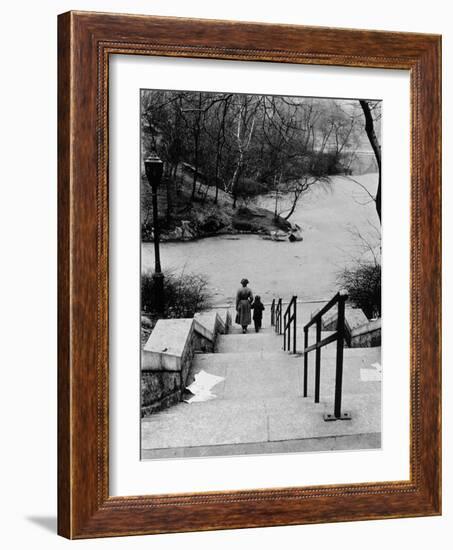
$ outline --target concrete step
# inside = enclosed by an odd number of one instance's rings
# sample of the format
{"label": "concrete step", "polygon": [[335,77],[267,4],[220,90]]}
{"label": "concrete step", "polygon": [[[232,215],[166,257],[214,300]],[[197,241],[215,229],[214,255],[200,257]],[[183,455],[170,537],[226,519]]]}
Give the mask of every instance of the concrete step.
{"label": "concrete step", "polygon": [[142,420],[142,447],[145,451],[156,449],[267,442],[371,434],[380,432],[380,399],[354,395],[343,395],[344,409],[351,413],[352,421],[324,422],[323,417],[324,412],[332,412],[331,404],[324,402],[315,405],[309,398],[277,398],[242,400],[235,403],[221,400],[190,404],[182,403]]}
{"label": "concrete step", "polygon": [[[234,324],[232,325],[231,325],[229,330],[227,334],[225,335],[242,334],[242,327]],[[274,329],[268,325],[264,325],[259,331],[259,334],[270,334],[274,332]],[[253,334],[256,332],[255,331],[254,327],[253,322],[248,328],[247,334]]]}
{"label": "concrete step", "polygon": [[280,350],[283,344],[283,339],[271,332],[263,332],[257,333],[253,332],[249,332],[245,334],[234,334],[220,335],[217,340],[216,349],[219,353],[245,353],[261,351],[276,351]]}
{"label": "concrete step", "polygon": [[[303,396],[303,381],[304,363],[303,356],[274,352],[253,352],[244,354],[235,354],[233,362],[231,353],[200,354],[196,356],[190,373],[189,384],[200,370],[225,378],[225,380],[214,387],[213,391],[219,398],[233,400],[267,396]],[[370,369],[372,364],[381,360],[377,348],[355,348],[345,350],[343,368],[343,393],[367,395],[379,393],[381,384],[378,380],[370,382],[362,380],[361,369]],[[326,356],[321,361],[320,395],[329,401],[333,401],[336,372],[336,356]],[[315,361],[314,354],[310,354],[308,362],[308,395],[314,398]]]}
{"label": "concrete step", "polygon": [[[381,347],[379,346],[369,348],[351,348],[343,347],[343,353],[344,357],[366,357],[375,362],[381,362]],[[324,358],[336,358],[337,346],[336,342],[333,342],[321,348],[321,361]],[[297,353],[303,355],[303,351],[302,346],[297,345]],[[315,357],[316,351],[314,350],[308,353],[310,359]],[[310,345],[313,342],[309,342]]]}
{"label": "concrete step", "polygon": [[234,354],[226,353],[202,354],[196,356],[192,366],[189,380],[189,384],[197,373],[202,370],[215,375],[223,377],[225,380],[214,387],[211,391],[221,399],[234,400],[247,400],[267,396],[296,396],[301,394],[301,379],[300,374],[301,358],[282,353],[254,352],[245,354]]}
{"label": "concrete step", "polygon": [[[259,351],[276,351],[283,350],[283,335],[279,335],[271,328],[258,333],[250,331],[246,334],[238,333],[231,333],[224,335],[219,335],[217,341],[216,350],[221,353],[247,353]],[[303,345],[303,335],[298,334],[297,341],[297,345],[298,349],[302,349]],[[324,331],[320,334],[322,338],[328,337],[333,332]],[[314,343],[315,336],[309,339],[309,344]]]}
{"label": "concrete step", "polygon": [[[381,385],[381,381],[367,381],[363,379],[361,369],[372,369],[372,364],[380,361],[380,354],[377,348],[354,348],[345,350],[343,365],[343,393],[365,395],[376,394],[380,395]],[[336,377],[336,355],[334,356],[325,356],[321,358],[320,385],[320,398],[333,401]],[[308,394],[314,397],[315,365],[315,355],[310,353],[308,363]]]}
{"label": "concrete step", "polygon": [[[381,383],[362,381],[361,368],[370,368],[372,363],[380,361],[380,348],[344,348],[343,410],[351,413],[352,421],[324,422],[323,413],[333,413],[336,361],[336,343],[322,348],[320,403],[314,404],[315,351],[308,355],[308,397],[303,397],[304,358],[302,354],[293,355],[282,351],[283,338],[268,327],[260,333],[218,335],[217,353],[195,354],[188,381],[188,385],[201,370],[223,377],[223,381],[211,389],[216,398],[211,401],[187,404],[183,402],[142,420],[142,449],[146,458],[158,458],[173,448],[174,456],[194,456],[211,455],[214,446],[220,455],[229,444],[235,449],[255,449],[249,452],[281,452],[281,443],[295,450],[338,449],[338,438],[347,438],[346,449],[365,448],[372,440],[371,447],[380,446],[381,414]],[[323,337],[332,333],[323,333]]]}
{"label": "concrete step", "polygon": [[183,458],[223,456],[242,456],[262,454],[285,453],[327,452],[332,451],[374,450],[381,448],[381,432],[370,433],[306,438],[248,443],[192,446],[193,447],[176,447],[157,449],[141,449],[141,460],[154,459]]}

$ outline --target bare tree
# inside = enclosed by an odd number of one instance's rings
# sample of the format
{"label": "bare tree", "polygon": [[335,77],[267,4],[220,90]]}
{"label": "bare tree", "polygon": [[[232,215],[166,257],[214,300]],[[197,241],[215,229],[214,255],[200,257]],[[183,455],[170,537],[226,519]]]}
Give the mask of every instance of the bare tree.
{"label": "bare tree", "polygon": [[[339,173],[346,169],[343,164],[346,158],[345,152],[356,139],[357,123],[354,118],[341,111],[336,102],[331,101],[326,105],[325,101],[309,99],[293,100],[284,99],[282,103],[285,109],[279,109],[279,126],[274,119],[273,126],[274,132],[283,138],[273,147],[280,152],[274,154],[274,158],[280,158],[280,175],[279,182],[284,184],[279,186],[283,192],[286,198],[291,197],[290,206],[277,213],[287,220],[292,216],[301,197],[315,184],[329,184],[331,175]],[[285,173],[282,178],[282,166]]]}
{"label": "bare tree", "polygon": [[256,96],[243,95],[239,97],[239,105],[236,117],[236,132],[235,132],[237,152],[237,159],[235,169],[229,186],[233,197],[233,208],[236,208],[238,193],[238,183],[243,171],[246,160],[246,156],[251,144],[255,126],[257,111],[260,104],[260,98]]}
{"label": "bare tree", "polygon": [[376,209],[380,222],[381,220],[381,151],[381,147],[376,134],[374,120],[372,112],[377,108],[377,102],[374,102],[366,100],[359,100],[365,119],[365,130],[371,146],[373,150],[378,168],[378,185],[375,199]]}
{"label": "bare tree", "polygon": [[191,199],[194,200],[196,191],[196,185],[199,174],[200,139],[202,130],[202,121],[204,114],[204,109],[202,109],[203,100],[203,96],[202,92],[197,92],[192,99],[192,101],[189,105],[182,109],[182,113],[193,139],[193,164],[192,187]]}
{"label": "bare tree", "polygon": [[[214,155],[205,155],[205,163],[209,167],[206,171],[210,173],[214,181],[215,188],[214,203],[217,205],[220,183],[223,178],[221,173],[223,156],[223,152],[227,141],[226,129],[227,121],[227,117],[230,107],[233,94],[221,94],[212,110],[212,116],[207,125],[207,132],[210,138],[215,145]],[[203,201],[205,201],[211,185],[207,184]]]}
{"label": "bare tree", "polygon": [[[357,140],[357,134],[362,128],[358,120],[364,116],[355,100],[359,115],[336,101],[310,98],[244,95],[182,91],[145,91],[142,96],[143,150],[155,149],[165,163],[165,174],[170,185],[179,178],[190,192],[190,201],[199,200],[204,202],[211,196],[215,204],[219,201],[219,188],[232,196],[234,208],[239,199],[246,201],[258,194],[274,191],[275,195],[275,217],[291,218],[301,198],[315,184],[329,183],[331,175],[348,174],[351,151]],[[168,185],[167,216],[171,216],[172,200]],[[280,202],[284,209],[279,212]]]}

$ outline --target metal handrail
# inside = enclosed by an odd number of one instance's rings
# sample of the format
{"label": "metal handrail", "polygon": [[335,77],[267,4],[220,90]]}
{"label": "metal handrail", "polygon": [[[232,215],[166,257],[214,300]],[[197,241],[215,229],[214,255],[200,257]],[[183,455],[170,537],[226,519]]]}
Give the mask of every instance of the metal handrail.
{"label": "metal handrail", "polygon": [[[328,414],[323,415],[325,420],[344,420],[351,419],[350,413],[341,413],[343,368],[343,353],[345,334],[345,303],[348,299],[348,295],[346,291],[340,291],[319,311],[310,320],[304,327],[304,397],[307,397],[308,375],[308,353],[312,351],[316,350],[315,363],[315,403],[319,403],[320,393],[321,351],[322,347],[337,340],[336,359],[335,390],[334,415]],[[338,303],[337,327],[335,332],[331,335],[321,340],[322,317]],[[316,343],[308,346],[308,329],[314,324],[316,324]]]}
{"label": "metal handrail", "polygon": [[290,350],[291,342],[291,325],[292,327],[292,335],[293,343],[292,348],[293,348],[292,352],[296,355],[297,321],[297,296],[293,296],[288,305],[283,316],[283,337],[284,346],[283,344],[284,351]]}
{"label": "metal handrail", "polygon": [[348,296],[346,291],[341,290],[326,304],[318,311],[312,316],[309,322],[305,325],[304,329],[308,328],[312,325],[319,319],[327,313],[338,301],[341,296],[347,301]]}
{"label": "metal handrail", "polygon": [[275,332],[279,334],[282,334],[282,299],[278,297],[277,305],[275,309]]}
{"label": "metal handrail", "polygon": [[271,310],[271,326],[274,326],[275,324],[275,297],[272,301],[271,307],[270,312]]}

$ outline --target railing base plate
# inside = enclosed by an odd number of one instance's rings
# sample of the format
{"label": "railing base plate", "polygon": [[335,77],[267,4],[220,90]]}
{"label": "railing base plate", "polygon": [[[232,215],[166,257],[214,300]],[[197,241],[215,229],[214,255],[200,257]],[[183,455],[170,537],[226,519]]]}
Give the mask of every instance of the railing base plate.
{"label": "railing base plate", "polygon": [[343,412],[340,417],[336,417],[334,414],[326,413],[323,415],[324,421],[328,421],[345,420],[351,420],[352,418],[351,413],[347,412]]}

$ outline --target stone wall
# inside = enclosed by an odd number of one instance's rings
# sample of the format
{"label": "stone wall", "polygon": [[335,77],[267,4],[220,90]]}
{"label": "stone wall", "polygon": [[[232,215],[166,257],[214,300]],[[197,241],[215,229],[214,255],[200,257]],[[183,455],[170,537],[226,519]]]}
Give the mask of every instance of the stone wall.
{"label": "stone wall", "polygon": [[[361,309],[357,308],[346,307],[345,312],[345,338],[346,342],[349,347],[375,347],[381,345],[381,320],[369,321]],[[336,330],[337,320],[337,306],[330,311],[323,318],[322,324],[323,330]]]}
{"label": "stone wall", "polygon": [[369,321],[365,324],[351,331],[351,340],[350,347],[374,347],[381,346],[381,318],[373,321]]}
{"label": "stone wall", "polygon": [[179,371],[159,370],[142,370],[141,391],[142,416],[148,416],[153,413],[171,406],[182,400],[182,398],[195,351],[199,351],[200,346],[203,342],[204,338],[194,333],[188,344],[184,354],[181,359],[181,368]]}
{"label": "stone wall", "polygon": [[223,324],[214,317],[212,331],[203,324],[203,319],[173,319],[159,320],[142,351],[141,370],[141,416],[148,416],[153,413],[173,405],[182,400],[194,354],[198,352],[213,352],[217,334]]}
{"label": "stone wall", "polygon": [[142,371],[141,378],[141,412],[142,416],[148,416],[153,413],[168,407],[180,401],[181,397],[181,379],[180,374],[176,372],[156,371]]}

